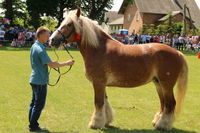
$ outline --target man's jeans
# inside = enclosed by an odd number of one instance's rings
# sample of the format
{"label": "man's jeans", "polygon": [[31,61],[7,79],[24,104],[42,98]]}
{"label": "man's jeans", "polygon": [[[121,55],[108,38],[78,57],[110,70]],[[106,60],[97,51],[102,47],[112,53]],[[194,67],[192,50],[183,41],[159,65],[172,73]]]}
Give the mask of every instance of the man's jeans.
{"label": "man's jeans", "polygon": [[29,124],[30,122],[29,128],[33,129],[38,127],[39,125],[38,120],[42,111],[43,107],[44,109],[46,99],[47,91],[47,85],[39,85],[31,84],[32,90],[32,100],[30,105],[29,114]]}

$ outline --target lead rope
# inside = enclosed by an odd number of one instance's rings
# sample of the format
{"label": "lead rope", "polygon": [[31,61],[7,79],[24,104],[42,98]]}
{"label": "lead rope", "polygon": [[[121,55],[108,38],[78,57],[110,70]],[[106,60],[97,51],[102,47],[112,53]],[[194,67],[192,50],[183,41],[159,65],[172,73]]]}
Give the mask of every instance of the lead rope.
{"label": "lead rope", "polygon": [[[56,86],[60,80],[61,76],[66,74],[71,70],[72,66],[71,64],[69,68],[66,72],[62,73],[61,74],[60,69],[59,66],[56,70],[56,68],[52,68],[57,72],[58,72],[59,75],[57,81],[53,84],[48,83],[49,86]],[[70,53],[66,46],[64,44],[64,49],[66,50],[68,54],[71,58],[72,60],[73,58],[73,57]],[[59,61],[59,57],[54,47],[54,52],[56,56],[57,60],[56,59],[57,63]],[[50,74],[52,69],[51,67],[48,73],[49,76]]]}

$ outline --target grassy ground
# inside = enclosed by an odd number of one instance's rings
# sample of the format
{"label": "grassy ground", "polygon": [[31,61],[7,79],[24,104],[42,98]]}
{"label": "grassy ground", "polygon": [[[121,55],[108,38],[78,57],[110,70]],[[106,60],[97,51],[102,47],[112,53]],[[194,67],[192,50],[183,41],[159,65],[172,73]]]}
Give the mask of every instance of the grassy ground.
{"label": "grassy ground", "polygon": [[[50,130],[51,133],[161,133],[163,132],[154,130],[151,124],[154,115],[159,107],[159,102],[154,85],[152,83],[147,85],[136,88],[121,88],[111,87],[107,88],[109,98],[115,111],[115,120],[112,124],[113,128],[107,128],[96,130],[88,129],[87,126],[93,111],[93,90],[91,85],[85,78],[84,73],[83,60],[78,50],[72,50],[71,53],[75,58],[76,62],[70,73],[62,77],[59,83],[56,87],[48,87],[48,94],[46,106],[39,121],[41,126],[46,127]],[[27,130],[28,124],[28,113],[29,103],[31,99],[31,89],[28,81],[31,70],[29,59],[29,48],[14,48],[4,47],[0,49],[0,128],[0,133],[25,133],[29,131]],[[186,52],[186,56],[189,66],[190,73],[189,76],[189,87],[181,115],[179,116],[174,124],[174,129],[169,133],[200,133],[200,102],[199,104],[200,96],[200,84],[199,80],[200,72],[200,61],[196,57],[196,53]],[[59,51],[60,61],[68,60],[69,58],[65,51]],[[52,83],[56,79],[56,74],[54,72],[50,77]],[[48,53],[52,59],[55,59],[54,52],[49,50]]]}

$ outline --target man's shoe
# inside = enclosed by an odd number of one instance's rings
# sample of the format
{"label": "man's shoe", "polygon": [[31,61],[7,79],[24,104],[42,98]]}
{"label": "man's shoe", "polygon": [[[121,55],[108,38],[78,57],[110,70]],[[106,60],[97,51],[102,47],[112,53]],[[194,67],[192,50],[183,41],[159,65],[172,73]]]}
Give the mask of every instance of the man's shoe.
{"label": "man's shoe", "polygon": [[32,132],[48,132],[48,130],[44,128],[36,127],[38,128],[29,128],[29,131]]}

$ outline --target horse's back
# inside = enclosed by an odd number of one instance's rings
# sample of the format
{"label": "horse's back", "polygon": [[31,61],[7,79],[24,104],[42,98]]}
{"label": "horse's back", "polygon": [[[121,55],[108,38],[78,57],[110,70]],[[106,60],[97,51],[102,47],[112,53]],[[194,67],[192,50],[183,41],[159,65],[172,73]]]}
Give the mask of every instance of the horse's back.
{"label": "horse's back", "polygon": [[[179,70],[181,70],[183,64],[182,55],[181,53],[176,50],[164,44],[154,43],[148,43],[150,44],[132,45],[123,45],[117,44],[113,47],[109,47],[112,48],[108,50],[107,59],[108,64],[107,65],[107,77],[109,82],[107,83],[110,85],[115,85],[119,86],[128,87],[132,86],[132,87],[141,85],[146,83],[150,81],[155,77],[158,76],[164,79],[165,81],[166,77],[166,73],[168,78],[172,76],[177,77],[179,73]],[[168,74],[172,74],[169,77]]]}

